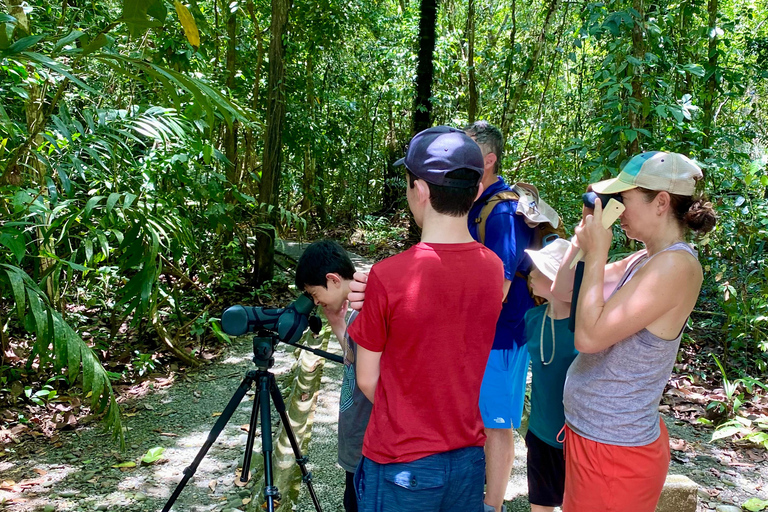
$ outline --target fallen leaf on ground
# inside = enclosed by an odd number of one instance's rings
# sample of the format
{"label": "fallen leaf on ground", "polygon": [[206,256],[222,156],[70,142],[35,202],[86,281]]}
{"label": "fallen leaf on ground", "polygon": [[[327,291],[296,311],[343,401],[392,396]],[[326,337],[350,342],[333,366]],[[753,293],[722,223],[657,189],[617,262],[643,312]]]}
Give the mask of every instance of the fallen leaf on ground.
{"label": "fallen leaf on ground", "polygon": [[217,486],[217,480],[211,480],[208,484],[209,489],[210,487],[211,492],[214,492]]}
{"label": "fallen leaf on ground", "polygon": [[670,448],[673,450],[681,451],[685,451],[688,446],[685,440],[681,439],[674,438],[670,438],[669,440]]}
{"label": "fallen leaf on ground", "polygon": [[127,461],[111,466],[114,468],[118,468],[122,469],[127,468],[135,468],[136,466],[136,462],[132,461]]}
{"label": "fallen leaf on ground", "polygon": [[215,412],[210,416],[215,417],[221,416],[222,413],[220,412]]}

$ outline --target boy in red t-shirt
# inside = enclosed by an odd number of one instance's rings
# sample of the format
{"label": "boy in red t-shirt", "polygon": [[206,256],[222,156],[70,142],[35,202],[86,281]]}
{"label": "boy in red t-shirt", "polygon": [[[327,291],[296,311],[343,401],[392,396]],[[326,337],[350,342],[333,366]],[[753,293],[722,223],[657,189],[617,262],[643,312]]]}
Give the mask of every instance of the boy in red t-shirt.
{"label": "boy in red t-shirt", "polygon": [[420,243],[408,250],[374,265],[368,277],[364,307],[348,333],[357,343],[357,385],[374,404],[363,446],[363,458],[354,477],[360,512],[452,511],[482,512],[485,465],[483,448],[485,437],[478,404],[480,387],[502,303],[503,266],[497,255],[471,238],[467,225],[467,214],[481,191],[480,179],[483,172],[482,150],[462,130],[441,126],[420,132],[411,140],[406,157],[394,165],[405,165],[407,172],[407,200],[416,222],[423,230]]}

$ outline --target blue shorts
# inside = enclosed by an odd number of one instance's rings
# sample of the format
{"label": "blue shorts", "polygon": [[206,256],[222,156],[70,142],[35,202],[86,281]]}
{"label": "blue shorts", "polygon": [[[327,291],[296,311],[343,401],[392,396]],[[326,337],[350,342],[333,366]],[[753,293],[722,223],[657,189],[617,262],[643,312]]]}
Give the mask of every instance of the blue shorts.
{"label": "blue shorts", "polygon": [[403,463],[380,464],[363,457],[355,474],[354,481],[360,512],[482,512],[484,508],[483,502],[485,470],[485,459],[483,447],[467,447],[451,451],[432,455],[414,461]]}
{"label": "blue shorts", "polygon": [[527,346],[515,347],[507,349],[497,349],[491,350],[481,386],[479,404],[482,417],[485,428],[495,428],[502,429],[519,428],[524,404],[527,372],[530,358]]}

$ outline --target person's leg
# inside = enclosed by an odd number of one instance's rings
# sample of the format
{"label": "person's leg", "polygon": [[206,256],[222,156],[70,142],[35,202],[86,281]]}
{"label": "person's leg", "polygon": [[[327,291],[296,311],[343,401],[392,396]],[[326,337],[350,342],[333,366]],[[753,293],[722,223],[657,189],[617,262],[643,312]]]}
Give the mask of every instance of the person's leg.
{"label": "person's leg", "polygon": [[514,461],[514,429],[520,426],[525,394],[525,380],[529,359],[527,347],[515,347],[510,349],[492,350],[486,368],[480,392],[480,408],[487,438],[485,450],[486,458],[486,494],[484,502],[488,507],[493,507],[496,512],[501,512],[504,498]]}
{"label": "person's leg", "polygon": [[527,470],[528,494],[532,512],[552,512],[556,506],[560,506],[563,500],[564,472],[564,461],[562,449],[554,448],[537,437],[530,429],[526,435],[525,440],[527,448]]}
{"label": "person's leg", "polygon": [[484,503],[499,512],[502,510],[503,502],[514,461],[514,429],[501,429],[485,428],[487,438],[485,447],[486,465],[486,491]]}
{"label": "person's leg", "polygon": [[350,472],[346,472],[345,488],[343,501],[344,507],[345,512],[358,512],[357,500],[354,483],[354,473]]}

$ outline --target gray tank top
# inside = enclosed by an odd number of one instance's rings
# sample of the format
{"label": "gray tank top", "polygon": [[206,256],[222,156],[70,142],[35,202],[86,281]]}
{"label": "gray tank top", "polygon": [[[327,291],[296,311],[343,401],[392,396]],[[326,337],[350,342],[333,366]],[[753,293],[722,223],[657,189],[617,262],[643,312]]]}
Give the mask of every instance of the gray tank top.
{"label": "gray tank top", "polygon": [[[566,380],[563,400],[566,423],[572,430],[581,436],[600,443],[624,446],[644,446],[656,440],[660,434],[658,405],[664,388],[672,371],[682,334],[682,330],[674,340],[664,340],[644,329],[600,352],[592,354],[580,353],[569,368]],[[625,273],[613,294],[624,285],[635,273],[650,260],[642,250]],[[687,243],[679,242],[662,251],[685,250],[697,258],[697,253]]]}

